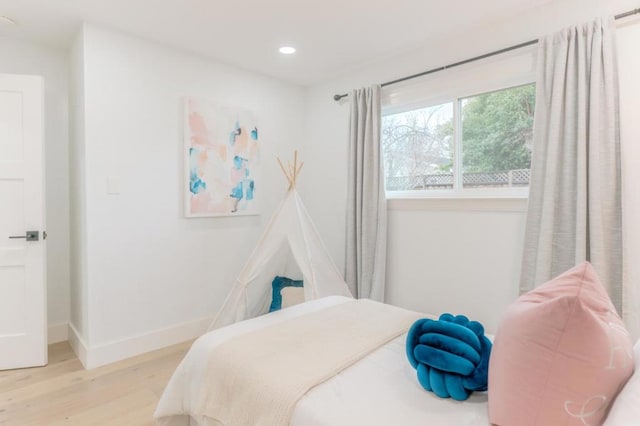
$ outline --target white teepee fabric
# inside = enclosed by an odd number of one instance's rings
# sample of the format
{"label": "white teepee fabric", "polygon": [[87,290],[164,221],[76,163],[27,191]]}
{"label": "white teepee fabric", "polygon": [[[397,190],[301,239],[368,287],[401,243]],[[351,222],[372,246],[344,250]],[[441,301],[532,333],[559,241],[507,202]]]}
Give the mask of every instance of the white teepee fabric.
{"label": "white teepee fabric", "polygon": [[235,281],[222,307],[211,325],[210,330],[264,314],[268,311],[272,293],[271,283],[276,275],[285,276],[295,279],[303,279],[305,300],[311,300],[332,295],[352,296],[341,274],[328,253],[314,225],[295,188],[292,187],[272,218],[252,254]]}

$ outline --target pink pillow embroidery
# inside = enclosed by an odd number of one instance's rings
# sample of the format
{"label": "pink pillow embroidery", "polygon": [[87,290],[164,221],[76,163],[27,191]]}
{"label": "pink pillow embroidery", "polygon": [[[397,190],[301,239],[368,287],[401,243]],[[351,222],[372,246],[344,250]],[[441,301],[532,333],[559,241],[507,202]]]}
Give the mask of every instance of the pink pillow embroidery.
{"label": "pink pillow embroidery", "polygon": [[633,372],[632,343],[628,333],[590,263],[584,262],[517,299],[508,309],[496,334],[489,369],[489,415],[491,423],[500,426],[601,425],[609,407],[616,395]]}

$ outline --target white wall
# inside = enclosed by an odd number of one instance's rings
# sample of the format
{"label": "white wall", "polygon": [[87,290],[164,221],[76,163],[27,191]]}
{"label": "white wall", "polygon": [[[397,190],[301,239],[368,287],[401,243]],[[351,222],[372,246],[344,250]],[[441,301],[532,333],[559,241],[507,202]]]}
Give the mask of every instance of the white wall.
{"label": "white wall", "polygon": [[488,200],[481,202],[474,200],[430,200],[423,202],[390,202],[388,221],[388,243],[387,302],[422,312],[437,314],[447,312],[466,315],[483,323],[486,329],[491,332],[497,329],[500,311],[518,296],[517,280],[519,276],[526,212],[526,201],[521,199],[509,200]]}
{"label": "white wall", "polygon": [[[80,334],[89,352],[87,364],[92,366],[179,339],[208,321],[221,305],[235,276],[248,256],[265,223],[286,191],[286,183],[275,161],[277,155],[288,159],[301,141],[304,125],[304,92],[301,88],[126,35],[89,25],[84,30],[82,48],[84,67],[84,139],[86,188],[86,227],[87,305],[88,323]],[[261,216],[205,219],[184,219],[182,210],[183,152],[182,96],[193,96],[253,110],[260,121],[262,147]],[[121,194],[108,196],[106,185],[108,176],[119,177]]]}
{"label": "white wall", "polygon": [[87,262],[86,180],[86,158],[84,116],[85,99],[84,84],[84,28],[81,28],[74,40],[70,50],[70,121],[69,126],[71,135],[69,160],[70,166],[70,255],[70,325],[72,332],[70,336],[73,347],[78,351],[79,344],[77,340],[88,334],[88,295]]}
{"label": "white wall", "polygon": [[[468,204],[461,208],[457,202],[411,203],[391,201],[388,227],[389,239],[387,285],[387,302],[426,312],[437,313],[447,311],[469,314],[486,324],[487,330],[494,331],[502,313],[510,301],[516,298],[525,220],[523,205],[513,205],[507,209],[497,201],[484,201]],[[602,14],[625,12],[638,6],[635,0],[600,1],[596,0],[565,0],[554,2],[532,10],[527,14],[487,24],[474,30],[439,40],[415,51],[407,52],[369,64],[341,77],[309,88],[307,104],[307,136],[303,156],[309,159],[301,185],[307,200],[307,205],[333,256],[341,266],[344,261],[344,233],[347,169],[348,99],[336,104],[331,96],[356,88],[387,81],[533,39],[564,27],[586,21]]]}
{"label": "white wall", "polygon": [[[0,73],[29,74],[44,76],[45,89],[45,140],[46,198],[47,252],[47,294],[48,324],[56,329],[51,331],[55,333],[54,340],[59,339],[56,326],[60,324],[64,335],[69,316],[69,169],[68,155],[69,151],[68,122],[68,56],[66,52],[33,43],[0,37]],[[66,334],[61,337],[66,340]]]}

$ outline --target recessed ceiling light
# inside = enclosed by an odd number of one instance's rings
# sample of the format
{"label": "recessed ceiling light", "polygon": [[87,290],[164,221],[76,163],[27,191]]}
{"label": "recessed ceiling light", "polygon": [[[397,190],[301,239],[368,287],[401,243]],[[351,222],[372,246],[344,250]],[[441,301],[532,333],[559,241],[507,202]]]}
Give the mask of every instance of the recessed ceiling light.
{"label": "recessed ceiling light", "polygon": [[4,16],[0,15],[0,22],[6,23],[14,25],[16,24],[16,21],[6,16]]}
{"label": "recessed ceiling light", "polygon": [[279,52],[283,54],[289,55],[295,53],[296,51],[297,50],[293,47],[289,46],[283,46],[279,48]]}

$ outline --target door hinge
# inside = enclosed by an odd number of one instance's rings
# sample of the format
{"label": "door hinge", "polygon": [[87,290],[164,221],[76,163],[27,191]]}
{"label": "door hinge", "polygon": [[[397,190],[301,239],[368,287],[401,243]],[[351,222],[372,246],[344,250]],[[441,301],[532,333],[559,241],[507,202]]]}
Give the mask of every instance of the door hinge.
{"label": "door hinge", "polygon": [[46,240],[47,238],[47,231],[43,231],[43,240]]}

